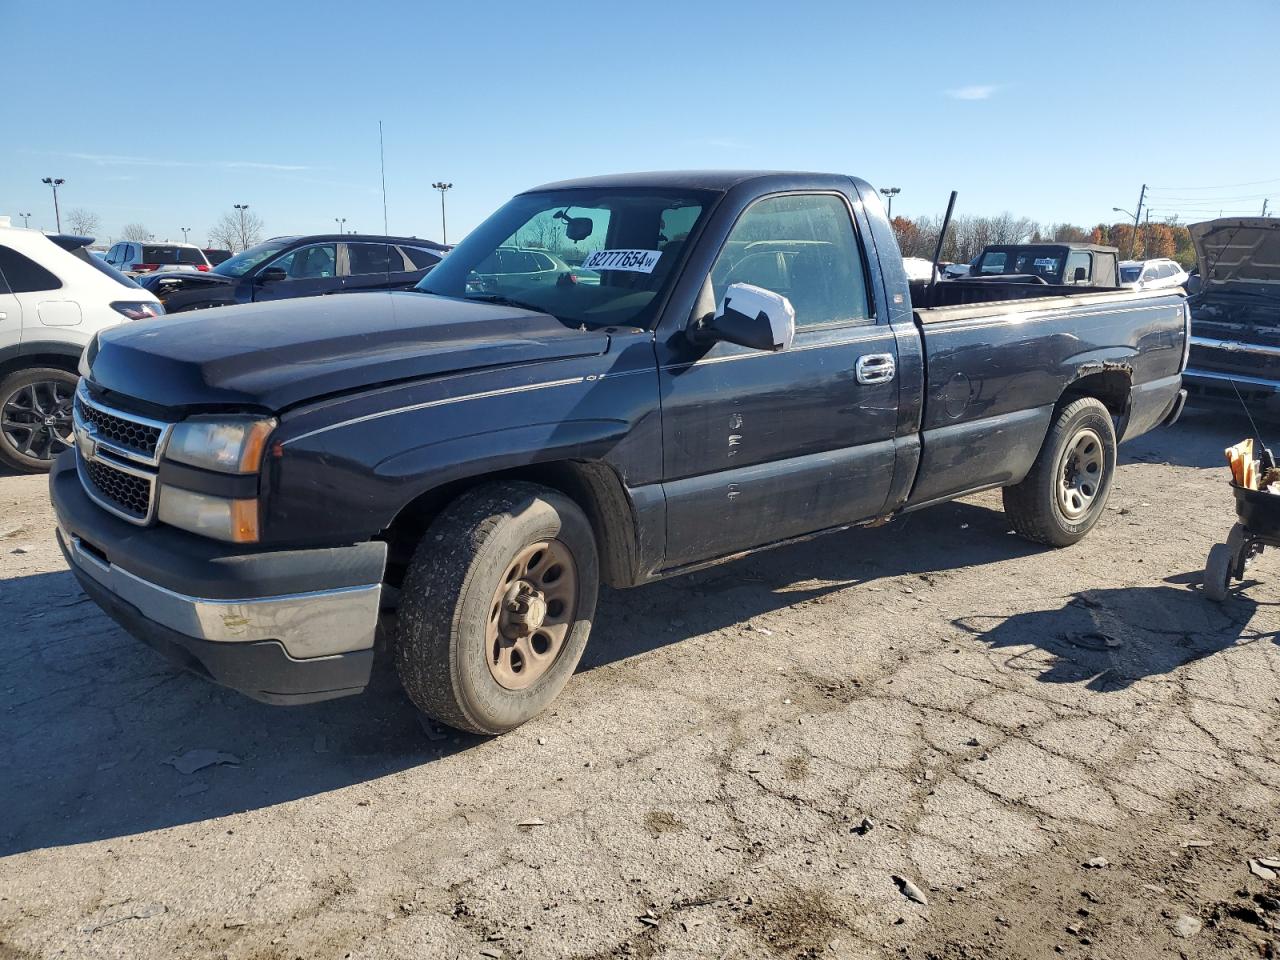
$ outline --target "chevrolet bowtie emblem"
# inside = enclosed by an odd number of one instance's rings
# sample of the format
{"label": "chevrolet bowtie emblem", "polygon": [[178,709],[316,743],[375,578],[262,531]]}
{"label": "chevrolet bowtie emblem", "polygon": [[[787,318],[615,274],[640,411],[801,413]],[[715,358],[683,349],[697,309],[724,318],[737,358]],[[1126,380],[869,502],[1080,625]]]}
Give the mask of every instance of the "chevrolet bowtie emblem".
{"label": "chevrolet bowtie emblem", "polygon": [[77,443],[82,457],[87,461],[96,459],[98,444],[96,426],[90,423],[77,427],[76,432]]}

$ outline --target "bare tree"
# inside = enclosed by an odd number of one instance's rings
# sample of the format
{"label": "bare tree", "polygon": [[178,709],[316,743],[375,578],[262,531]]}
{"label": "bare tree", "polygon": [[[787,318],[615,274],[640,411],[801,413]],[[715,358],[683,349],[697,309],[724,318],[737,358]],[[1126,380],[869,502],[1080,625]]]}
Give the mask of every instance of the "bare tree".
{"label": "bare tree", "polygon": [[242,207],[222,215],[209,232],[210,239],[216,247],[230,250],[234,253],[242,251],[260,242],[263,238],[264,224],[259,216]]}
{"label": "bare tree", "polygon": [[76,208],[69,211],[67,215],[67,225],[71,234],[79,236],[94,236],[99,230],[101,226],[101,219],[97,214],[83,208]]}
{"label": "bare tree", "polygon": [[124,240],[138,242],[145,242],[151,239],[152,233],[144,224],[133,222],[125,225],[122,230],[120,236]]}

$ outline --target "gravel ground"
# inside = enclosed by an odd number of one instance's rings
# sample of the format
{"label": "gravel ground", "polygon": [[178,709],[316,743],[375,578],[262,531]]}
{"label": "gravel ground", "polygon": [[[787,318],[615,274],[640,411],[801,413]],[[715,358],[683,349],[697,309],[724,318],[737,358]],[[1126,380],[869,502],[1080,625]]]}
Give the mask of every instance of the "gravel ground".
{"label": "gravel ground", "polygon": [[[1106,518],[1080,546],[1054,552],[1012,537],[995,493],[932,509],[878,529],[850,531],[633,591],[606,594],[583,668],[550,714],[493,741],[422,730],[389,675],[362,697],[295,709],[265,707],[173,670],[84,601],[55,548],[43,478],[0,477],[0,615],[5,653],[0,671],[0,960],[35,957],[224,958],[685,957],[1152,957],[1280,956],[1280,882],[1250,872],[1250,858],[1280,857],[1280,566],[1267,554],[1253,568],[1257,578],[1219,608],[1200,594],[1203,558],[1233,521],[1221,449],[1247,432],[1231,418],[1199,415],[1126,446]],[[193,750],[219,751],[228,762],[183,774],[176,759]],[[1090,631],[1110,635],[1113,646],[1078,639]]]}

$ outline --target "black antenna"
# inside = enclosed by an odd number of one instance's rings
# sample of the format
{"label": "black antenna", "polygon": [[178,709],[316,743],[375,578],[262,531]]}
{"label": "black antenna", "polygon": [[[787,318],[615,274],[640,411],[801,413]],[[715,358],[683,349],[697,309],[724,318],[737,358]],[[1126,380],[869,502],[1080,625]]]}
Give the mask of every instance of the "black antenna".
{"label": "black antenna", "polygon": [[939,263],[946,236],[952,217],[957,197],[957,191],[953,190],[950,195],[949,201],[938,238],[932,263],[932,270],[928,288],[928,295],[927,302],[932,305],[932,296],[939,272]]}
{"label": "black antenna", "polygon": [[385,155],[383,141],[383,127],[382,122],[380,119],[378,123],[379,129],[380,161],[381,171],[381,182],[384,213],[384,236],[389,235],[387,211],[385,175]]}
{"label": "black antenna", "polygon": [[1234,380],[1229,378],[1233,390],[1251,425],[1254,436],[1262,450],[1262,461],[1265,469],[1270,470],[1275,468],[1275,460],[1270,450],[1266,445],[1246,403],[1243,399]]}
{"label": "black antenna", "polygon": [[[384,238],[389,236],[385,178],[385,154],[383,140],[383,123],[379,119],[379,140],[382,196],[384,213]],[[387,287],[390,288],[390,263],[391,248],[389,244],[384,243]]]}

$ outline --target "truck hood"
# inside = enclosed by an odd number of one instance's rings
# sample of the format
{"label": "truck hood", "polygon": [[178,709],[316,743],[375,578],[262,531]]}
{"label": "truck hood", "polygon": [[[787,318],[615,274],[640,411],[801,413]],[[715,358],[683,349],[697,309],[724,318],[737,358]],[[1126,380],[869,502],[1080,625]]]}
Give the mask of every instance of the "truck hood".
{"label": "truck hood", "polygon": [[481,368],[598,355],[608,349],[608,334],[569,328],[547,314],[500,305],[407,292],[379,292],[330,297],[314,297],[230,307],[120,325],[102,333],[88,352],[92,383],[103,389],[165,408],[238,407],[278,412],[304,401],[375,385]]}
{"label": "truck hood", "polygon": [[1280,300],[1280,218],[1220,218],[1219,219],[1190,225],[1189,229],[1198,258],[1202,294],[1208,294],[1232,290],[1260,294]]}

